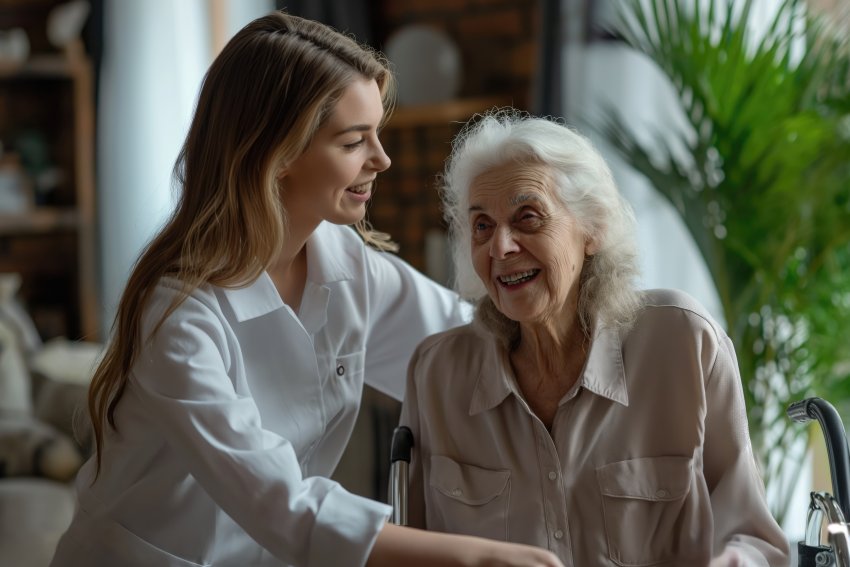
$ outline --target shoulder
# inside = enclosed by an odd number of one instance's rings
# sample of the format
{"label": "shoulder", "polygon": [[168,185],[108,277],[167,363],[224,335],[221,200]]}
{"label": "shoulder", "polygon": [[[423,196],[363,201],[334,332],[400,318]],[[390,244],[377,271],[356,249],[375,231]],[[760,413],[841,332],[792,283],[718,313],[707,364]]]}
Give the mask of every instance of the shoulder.
{"label": "shoulder", "polygon": [[421,341],[410,360],[408,388],[417,392],[419,399],[442,400],[438,405],[456,407],[457,403],[465,404],[470,399],[481,375],[493,375],[498,365],[498,358],[495,342],[484,335],[472,324],[466,324],[434,334]]}
{"label": "shoulder", "polygon": [[145,306],[142,321],[143,332],[146,336],[156,328],[164,329],[180,327],[190,323],[196,326],[202,325],[206,322],[215,323],[217,327],[225,320],[221,305],[221,288],[207,284],[190,290],[186,290],[182,281],[169,277],[163,277],[155,286]]}
{"label": "shoulder", "polygon": [[179,279],[164,276],[156,285],[151,295],[148,310],[153,311],[164,311],[176,301],[181,301],[174,312],[189,310],[200,310],[220,311],[220,303],[219,294],[222,288],[207,284],[187,290]]}
{"label": "shoulder", "polygon": [[478,350],[487,344],[487,339],[471,322],[451,329],[433,334],[423,340],[417,348],[417,354],[421,356],[437,353],[442,355],[447,352],[463,351],[469,349]]}
{"label": "shoulder", "polygon": [[636,323],[637,330],[646,325],[671,325],[673,329],[680,330],[684,327],[688,327],[696,331],[700,330],[712,333],[719,339],[725,332],[701,303],[684,291],[672,289],[654,289],[643,292],[643,304]]}
{"label": "shoulder", "polygon": [[698,301],[685,292],[667,289],[656,289],[644,292],[644,302],[633,327],[628,331],[623,339],[624,354],[635,360],[648,359],[665,361],[669,365],[698,363],[707,371],[714,367],[719,355],[727,353],[730,360],[734,359],[727,333]]}
{"label": "shoulder", "polygon": [[495,339],[472,323],[467,323],[429,336],[420,342],[411,359],[410,365],[414,375],[427,374],[443,375],[476,372],[481,368],[485,361],[489,360],[495,352],[497,347]]}

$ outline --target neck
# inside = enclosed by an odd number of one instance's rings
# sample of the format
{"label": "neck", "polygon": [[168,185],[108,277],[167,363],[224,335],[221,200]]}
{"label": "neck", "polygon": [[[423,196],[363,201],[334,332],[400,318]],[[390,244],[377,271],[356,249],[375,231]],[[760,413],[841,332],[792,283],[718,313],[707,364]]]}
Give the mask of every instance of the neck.
{"label": "neck", "polygon": [[306,281],[307,271],[306,242],[318,225],[306,226],[302,223],[290,222],[284,244],[278,256],[268,268],[268,272],[284,302],[297,311],[300,307],[300,302]]}
{"label": "neck", "polygon": [[549,321],[542,323],[520,325],[520,341],[515,350],[516,353],[527,361],[534,364],[541,376],[546,375],[557,375],[566,367],[565,363],[579,356],[583,361],[586,348],[586,336],[576,313],[571,314],[558,322]]}
{"label": "neck", "polygon": [[572,316],[567,318],[567,325],[537,324],[521,324],[519,345],[510,353],[510,360],[517,380],[517,384],[530,408],[546,427],[551,429],[560,401],[575,384],[580,376],[587,358],[587,340],[578,318],[574,311]]}

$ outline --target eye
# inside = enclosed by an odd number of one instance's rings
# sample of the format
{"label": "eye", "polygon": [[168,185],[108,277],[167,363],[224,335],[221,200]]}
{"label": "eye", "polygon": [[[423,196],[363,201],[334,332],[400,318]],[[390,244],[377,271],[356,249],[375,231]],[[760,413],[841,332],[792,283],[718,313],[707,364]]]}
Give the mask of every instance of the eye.
{"label": "eye", "polygon": [[471,229],[473,238],[477,241],[486,240],[492,230],[493,224],[487,217],[478,217],[471,222]]}
{"label": "eye", "polygon": [[534,228],[540,225],[543,220],[543,215],[535,209],[529,208],[522,208],[514,217],[514,223],[522,228]]}
{"label": "eye", "polygon": [[343,147],[348,150],[353,150],[361,146],[365,142],[365,138],[362,138],[354,142],[348,144],[344,144]]}

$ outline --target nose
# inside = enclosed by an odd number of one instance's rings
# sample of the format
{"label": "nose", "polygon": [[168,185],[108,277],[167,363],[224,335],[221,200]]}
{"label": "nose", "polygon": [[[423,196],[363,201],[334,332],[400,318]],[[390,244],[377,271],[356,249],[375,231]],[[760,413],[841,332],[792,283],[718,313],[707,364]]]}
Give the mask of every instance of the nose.
{"label": "nose", "polygon": [[490,242],[490,257],[497,259],[503,259],[509,255],[520,251],[520,248],[510,227],[502,225],[496,227]]}
{"label": "nose", "polygon": [[370,159],[370,166],[377,172],[382,172],[389,168],[391,164],[391,160],[384,150],[380,141],[376,140],[373,154]]}

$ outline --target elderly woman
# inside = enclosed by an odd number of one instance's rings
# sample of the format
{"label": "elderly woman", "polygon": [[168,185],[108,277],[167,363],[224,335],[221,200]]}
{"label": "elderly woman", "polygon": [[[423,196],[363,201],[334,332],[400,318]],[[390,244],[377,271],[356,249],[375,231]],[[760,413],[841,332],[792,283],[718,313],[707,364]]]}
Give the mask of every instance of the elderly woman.
{"label": "elderly woman", "polygon": [[412,526],[530,544],[550,549],[567,565],[785,565],[788,561],[788,543],[768,510],[749,439],[740,378],[732,342],[701,305],[682,292],[667,290],[638,291],[632,286],[636,271],[632,213],[616,189],[607,165],[586,139],[560,123],[503,110],[474,121],[457,138],[445,173],[444,202],[454,238],[455,265],[459,292],[478,303],[474,323],[429,337],[420,345],[410,363],[402,422],[412,429],[416,442],[412,464],[409,513]]}

